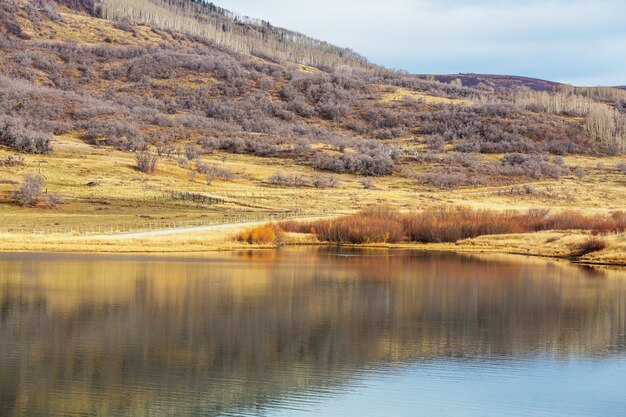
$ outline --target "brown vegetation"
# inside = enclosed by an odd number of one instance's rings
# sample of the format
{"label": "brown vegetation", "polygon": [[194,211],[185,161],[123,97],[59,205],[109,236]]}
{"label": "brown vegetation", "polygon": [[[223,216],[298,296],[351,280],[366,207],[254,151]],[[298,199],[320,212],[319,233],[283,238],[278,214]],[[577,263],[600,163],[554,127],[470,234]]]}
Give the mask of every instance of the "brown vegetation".
{"label": "brown vegetation", "polygon": [[236,240],[240,242],[245,242],[251,244],[274,244],[281,243],[283,239],[283,230],[275,224],[271,223],[266,225],[250,228],[245,230],[236,236]]}
{"label": "brown vegetation", "polygon": [[455,242],[464,239],[487,235],[491,235],[534,232],[546,230],[588,230],[598,234],[621,232],[626,230],[626,212],[615,212],[609,215],[586,215],[576,211],[565,211],[552,214],[547,210],[536,209],[525,212],[510,211],[479,210],[466,207],[439,207],[418,212],[402,214],[388,207],[380,207],[349,216],[334,219],[309,222],[288,221],[279,223],[280,227],[288,232],[303,233],[311,233],[317,236],[319,240],[345,244],[380,243],[394,243],[403,241],[427,243]]}
{"label": "brown vegetation", "polygon": [[591,253],[601,251],[607,247],[606,241],[602,239],[594,236],[588,238],[583,242],[575,247],[572,252],[571,257],[578,258]]}

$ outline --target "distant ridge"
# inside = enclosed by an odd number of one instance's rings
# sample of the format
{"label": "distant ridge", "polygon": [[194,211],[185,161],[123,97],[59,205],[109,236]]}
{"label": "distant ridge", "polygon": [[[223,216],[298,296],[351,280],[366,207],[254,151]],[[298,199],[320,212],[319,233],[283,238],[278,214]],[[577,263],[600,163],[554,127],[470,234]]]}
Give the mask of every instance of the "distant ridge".
{"label": "distant ridge", "polygon": [[460,74],[434,75],[425,76],[428,78],[433,78],[440,82],[449,83],[460,79],[464,87],[478,87],[483,86],[492,88],[496,91],[501,92],[518,90],[521,88],[527,88],[534,91],[541,91],[554,92],[561,83],[521,76],[486,74],[462,73]]}

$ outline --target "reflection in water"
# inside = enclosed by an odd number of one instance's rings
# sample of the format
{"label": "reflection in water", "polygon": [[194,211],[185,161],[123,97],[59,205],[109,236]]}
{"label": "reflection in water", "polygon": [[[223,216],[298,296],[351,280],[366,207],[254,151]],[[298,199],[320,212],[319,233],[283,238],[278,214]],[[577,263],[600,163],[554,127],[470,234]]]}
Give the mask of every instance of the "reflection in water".
{"label": "reflection in water", "polygon": [[437,364],[453,364],[464,358],[498,370],[522,361],[564,361],[571,363],[592,358],[600,362],[623,357],[626,351],[626,272],[600,271],[555,262],[507,257],[474,257],[446,254],[308,249],[183,259],[36,255],[0,255],[0,416],[74,415],[135,416],[271,414],[295,405],[304,410],[369,377],[408,367],[415,373]]}

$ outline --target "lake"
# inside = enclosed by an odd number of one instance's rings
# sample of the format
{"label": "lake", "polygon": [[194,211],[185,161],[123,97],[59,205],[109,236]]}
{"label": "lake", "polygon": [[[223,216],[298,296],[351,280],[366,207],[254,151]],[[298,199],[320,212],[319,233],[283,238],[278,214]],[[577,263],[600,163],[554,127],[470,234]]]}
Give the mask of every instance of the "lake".
{"label": "lake", "polygon": [[626,270],[591,269],[558,261],[521,257],[391,251],[309,248],[185,257],[25,254],[0,254],[0,416],[460,416],[626,416]]}

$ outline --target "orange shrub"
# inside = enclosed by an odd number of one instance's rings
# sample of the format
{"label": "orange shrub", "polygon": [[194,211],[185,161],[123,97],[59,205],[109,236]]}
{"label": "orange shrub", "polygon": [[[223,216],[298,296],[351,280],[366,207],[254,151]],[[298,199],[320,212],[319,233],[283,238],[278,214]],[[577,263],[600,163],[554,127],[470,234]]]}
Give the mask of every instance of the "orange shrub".
{"label": "orange shrub", "polygon": [[466,207],[439,207],[421,212],[404,215],[402,221],[407,236],[410,241],[427,243],[440,242],[453,242],[463,239],[475,237],[482,235],[515,233],[524,231],[515,217],[515,212],[498,212],[486,210],[477,210]]}
{"label": "orange shrub", "polygon": [[311,221],[302,221],[290,220],[286,220],[279,223],[279,227],[284,231],[290,233],[303,233],[301,234],[311,233],[316,234],[316,226],[321,220]]}
{"label": "orange shrub", "polygon": [[396,243],[404,240],[404,232],[401,224],[398,220],[380,217],[370,217],[363,215],[354,215],[331,220],[319,222],[313,229],[317,231],[317,235],[320,240],[339,243],[361,244],[374,243]]}
{"label": "orange shrub", "polygon": [[358,214],[334,219],[325,219],[305,222],[291,221],[284,221],[279,224],[284,231],[295,233],[311,233],[316,235],[319,240],[330,242],[348,244],[391,243],[398,243],[405,239],[403,227],[399,219],[400,215],[396,210],[386,206],[376,206],[365,210]]}
{"label": "orange shrub", "polygon": [[248,229],[240,233],[235,239],[241,242],[246,242],[250,244],[273,244],[281,242],[283,231],[276,225],[271,223],[264,225]]}

